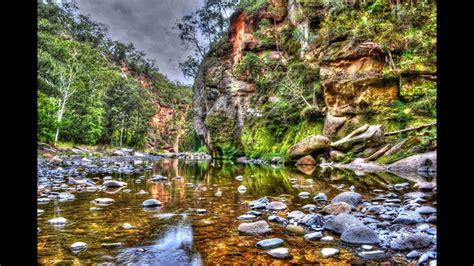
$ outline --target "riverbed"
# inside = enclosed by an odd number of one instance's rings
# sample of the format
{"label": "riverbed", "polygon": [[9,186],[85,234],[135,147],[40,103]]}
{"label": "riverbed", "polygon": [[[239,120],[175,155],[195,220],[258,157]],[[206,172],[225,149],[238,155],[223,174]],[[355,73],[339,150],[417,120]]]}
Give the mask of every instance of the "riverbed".
{"label": "riverbed", "polygon": [[[372,250],[382,250],[390,256],[379,259],[364,259],[356,254],[365,250],[360,246],[350,246],[339,242],[339,235],[321,228],[305,228],[306,233],[321,231],[324,236],[333,236],[333,241],[307,241],[301,236],[288,234],[283,223],[268,221],[269,215],[277,215],[291,222],[286,215],[292,211],[299,210],[306,214],[321,212],[322,205],[315,202],[312,198],[321,192],[328,196],[329,201],[344,191],[353,191],[360,194],[364,200],[368,202],[379,195],[393,193],[402,200],[404,194],[415,191],[414,183],[389,173],[369,174],[327,167],[308,166],[301,168],[272,165],[247,165],[221,161],[165,159],[161,158],[154,160],[127,160],[119,162],[105,171],[83,171],[82,162],[75,165],[74,182],[68,179],[67,175],[47,172],[56,169],[69,169],[66,165],[48,166],[49,170],[41,173],[38,182],[38,264],[45,265],[60,263],[73,264],[113,263],[117,264],[156,265],[204,265],[224,263],[258,263],[269,264],[278,262],[282,264],[301,263],[328,263],[339,264],[374,261],[408,262],[407,252],[393,251],[388,247],[373,245]],[[283,202],[288,208],[275,212],[264,209],[253,210],[256,218],[251,221],[238,220],[239,216],[252,213],[248,203],[265,196],[271,201]],[[269,255],[267,250],[256,248],[257,241],[278,237],[284,241],[282,247],[288,248],[290,257],[283,260]],[[267,221],[270,226],[270,232],[254,236],[241,234],[237,229],[242,222]],[[104,178],[126,183],[125,186],[94,191],[77,180],[88,180],[89,184],[103,184]],[[436,222],[405,225],[406,230],[417,230],[418,224],[428,224],[428,230],[436,230]],[[339,251],[335,256],[323,257],[321,253],[322,248],[334,248]],[[149,199],[157,199],[162,204],[158,207],[143,207],[142,203]],[[93,201],[98,198],[108,198],[114,201],[109,205],[98,205]],[[66,224],[52,225],[49,220],[61,217],[66,219]],[[78,250],[71,250],[71,244],[83,241],[87,246]],[[435,206],[435,201],[430,195],[422,205]],[[435,243],[419,252],[435,252]],[[394,189],[393,184],[408,183],[401,189]],[[166,180],[150,181],[158,175],[165,176]],[[314,209],[302,208],[309,204],[316,205]],[[302,197],[300,192],[308,192],[310,197]],[[353,213],[364,215],[359,207]],[[386,207],[403,208],[393,203]],[[425,222],[429,215],[423,215]],[[395,226],[392,231],[401,229]],[[388,226],[389,235],[392,227]],[[374,215],[368,217],[379,218]]]}

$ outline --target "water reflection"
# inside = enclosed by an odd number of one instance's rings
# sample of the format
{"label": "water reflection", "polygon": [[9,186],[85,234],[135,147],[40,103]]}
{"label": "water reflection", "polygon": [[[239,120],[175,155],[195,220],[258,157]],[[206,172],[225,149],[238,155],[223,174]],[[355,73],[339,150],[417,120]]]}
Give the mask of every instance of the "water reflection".
{"label": "water reflection", "polygon": [[124,249],[117,257],[117,264],[127,265],[131,263],[137,265],[202,265],[200,254],[196,250],[193,245],[193,236],[191,224],[189,222],[186,215],[178,215],[179,220],[174,220],[175,224],[170,224],[163,228],[163,232],[153,244],[149,245]]}
{"label": "water reflection", "polygon": [[[38,225],[41,230],[38,236],[38,264],[69,263],[89,264],[107,262],[123,264],[154,265],[168,264],[187,265],[234,262],[271,263],[275,260],[253,247],[256,241],[263,239],[261,236],[251,237],[239,235],[236,229],[241,222],[235,218],[249,211],[247,203],[265,195],[273,199],[285,199],[289,208],[280,215],[285,215],[288,210],[300,209],[304,204],[313,203],[312,197],[304,200],[296,196],[302,191],[310,192],[312,196],[321,191],[331,198],[352,186],[366,198],[374,188],[384,188],[388,184],[406,182],[401,177],[388,173],[355,173],[348,170],[316,167],[310,168],[282,167],[247,165],[239,165],[216,161],[186,161],[169,159],[152,162],[142,161],[153,170],[138,174],[113,174],[113,179],[126,182],[128,193],[123,188],[92,192],[72,192],[76,197],[75,201],[60,202],[53,200],[46,204],[39,204],[37,208],[45,211],[38,218]],[[288,237],[279,227],[274,227],[271,234],[265,237],[282,237],[303,263],[323,262],[328,263],[350,261],[353,254],[342,249],[338,260],[328,261],[316,256],[321,247],[313,243],[304,243],[301,237]],[[114,198],[114,203],[99,210],[91,211],[90,207],[98,207],[91,203],[95,198]],[[146,209],[141,206],[143,201],[152,198],[159,199],[162,203],[161,208]],[[73,242],[86,242],[89,249],[77,254],[72,253],[69,248]],[[47,220],[61,216],[69,221],[63,228],[57,228],[49,224]],[[156,182],[150,181],[151,176],[158,174],[168,177],[166,181]],[[126,230],[121,227],[126,222],[136,227]],[[247,190],[241,194],[236,190],[242,184]],[[194,211],[199,208],[207,211],[199,215]],[[141,183],[134,182],[141,176],[145,176]],[[234,178],[242,174],[243,180],[239,181]],[[147,191],[145,195],[136,193],[142,190]],[[101,184],[101,175],[90,175],[99,178]],[[265,213],[260,219],[266,219]]]}

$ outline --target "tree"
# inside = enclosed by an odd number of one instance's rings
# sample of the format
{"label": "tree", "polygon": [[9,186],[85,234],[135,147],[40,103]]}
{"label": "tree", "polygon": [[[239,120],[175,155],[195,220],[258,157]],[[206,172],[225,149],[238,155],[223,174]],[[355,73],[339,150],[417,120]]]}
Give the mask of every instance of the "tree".
{"label": "tree", "polygon": [[238,0],[206,0],[203,7],[188,15],[183,16],[180,21],[178,19],[172,29],[176,29],[180,32],[179,36],[181,40],[183,48],[193,52],[193,56],[188,56],[186,60],[178,65],[179,66],[185,77],[191,77],[195,78],[197,73],[197,68],[200,63],[212,44],[216,42],[221,38],[224,37],[228,27],[229,21],[229,15],[237,4]]}
{"label": "tree", "polygon": [[75,93],[77,89],[73,84],[76,78],[76,74],[77,74],[81,65],[77,62],[77,50],[74,50],[71,52],[72,58],[68,63],[62,63],[50,58],[51,62],[51,65],[53,68],[51,72],[53,77],[56,77],[54,82],[45,77],[41,77],[47,84],[56,89],[58,94],[59,94],[59,98],[57,102],[58,110],[56,115],[57,119],[56,134],[55,132],[54,143],[55,145],[57,143],[60,131],[61,123],[65,110],[66,105],[68,101]]}

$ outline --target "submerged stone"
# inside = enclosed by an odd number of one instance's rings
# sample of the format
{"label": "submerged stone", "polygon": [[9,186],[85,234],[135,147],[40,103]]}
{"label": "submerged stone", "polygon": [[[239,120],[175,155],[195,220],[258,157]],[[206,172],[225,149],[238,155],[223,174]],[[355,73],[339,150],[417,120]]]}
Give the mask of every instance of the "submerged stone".
{"label": "submerged stone", "polygon": [[289,251],[288,248],[278,248],[268,251],[267,253],[273,257],[281,259],[287,259],[292,257],[289,255]]}
{"label": "submerged stone", "polygon": [[266,221],[256,221],[258,222],[247,223],[243,223],[239,225],[238,230],[241,233],[249,235],[264,234],[270,231],[270,227]]}
{"label": "submerged stone", "polygon": [[277,201],[273,201],[266,205],[266,209],[271,210],[275,210],[277,211],[282,210],[287,208],[287,205],[282,202]]}
{"label": "submerged stone", "polygon": [[262,240],[257,243],[256,242],[256,247],[260,249],[270,249],[275,248],[282,245],[284,242],[282,239],[278,238],[270,238],[272,239],[268,239]]}

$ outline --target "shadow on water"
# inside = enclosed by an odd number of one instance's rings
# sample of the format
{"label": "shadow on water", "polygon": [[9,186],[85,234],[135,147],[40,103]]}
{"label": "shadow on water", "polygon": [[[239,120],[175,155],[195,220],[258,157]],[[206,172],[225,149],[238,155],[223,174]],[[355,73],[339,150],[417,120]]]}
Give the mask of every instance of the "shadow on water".
{"label": "shadow on water", "polygon": [[[236,229],[241,222],[235,218],[249,211],[248,202],[267,195],[271,199],[285,199],[289,208],[279,214],[285,216],[288,211],[299,209],[305,204],[314,203],[312,199],[316,193],[323,192],[330,198],[352,187],[365,198],[376,188],[386,188],[387,184],[407,182],[405,179],[390,173],[363,173],[346,170],[316,167],[287,167],[267,165],[236,165],[228,162],[216,161],[190,161],[165,159],[158,161],[144,161],[143,164],[152,166],[152,170],[139,174],[112,174],[113,179],[127,183],[127,187],[108,191],[86,192],[73,192],[76,197],[74,201],[66,202],[52,201],[46,204],[38,204],[38,209],[45,210],[38,218],[38,226],[41,230],[38,236],[38,264],[71,263],[88,264],[102,262],[111,262],[120,264],[153,265],[197,265],[213,263],[240,262],[249,260],[256,263],[271,263],[275,260],[254,247],[256,241],[272,237],[284,238],[288,247],[292,248],[302,258],[301,263],[328,262],[350,262],[353,254],[342,250],[338,259],[322,260],[313,254],[319,254],[320,244],[304,243],[301,237],[291,237],[284,234],[282,228],[272,226],[272,234],[265,236],[240,236]],[[91,211],[91,201],[100,197],[112,198],[115,202],[99,211]],[[145,209],[141,205],[143,201],[154,197],[162,202],[162,207],[152,210]],[[71,244],[79,241],[88,243],[88,249],[75,255],[69,249]],[[58,228],[49,224],[48,220],[61,216],[69,221],[64,227]],[[151,182],[150,177],[157,174],[167,176],[167,181]],[[312,197],[303,200],[297,196],[300,191],[310,192]],[[101,185],[103,175],[94,174],[87,177],[96,179]],[[136,227],[127,231],[121,227],[126,222]],[[246,186],[246,191],[242,193],[236,190],[241,185]],[[110,248],[110,243],[122,243],[118,247]],[[205,213],[195,213],[197,208],[206,209]],[[147,195],[136,194],[141,190],[148,191]],[[239,175],[243,176],[243,180],[239,181],[234,178]],[[135,182],[141,176],[145,176],[142,182]],[[266,213],[259,219],[266,220],[268,214]],[[137,166],[133,161],[125,163]],[[409,177],[409,183],[416,180]]]}

